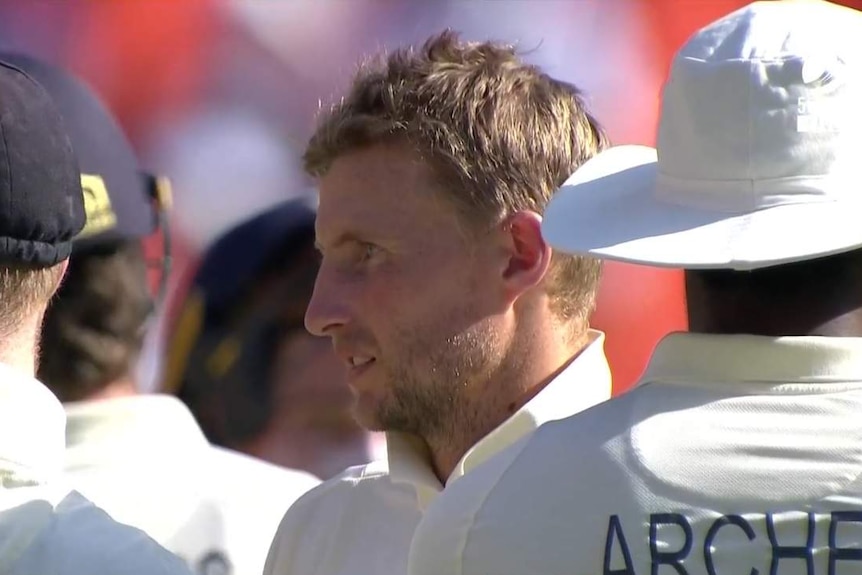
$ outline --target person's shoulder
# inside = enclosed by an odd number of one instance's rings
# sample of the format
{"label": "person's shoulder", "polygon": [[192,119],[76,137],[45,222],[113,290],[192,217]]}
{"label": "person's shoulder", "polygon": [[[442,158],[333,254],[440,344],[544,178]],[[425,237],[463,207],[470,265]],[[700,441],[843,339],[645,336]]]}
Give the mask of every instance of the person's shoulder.
{"label": "person's shoulder", "polygon": [[374,544],[368,543],[368,525],[376,525],[373,537],[382,538],[389,542],[382,546],[391,546],[399,534],[411,534],[420,517],[416,505],[415,493],[410,486],[392,481],[386,461],[380,461],[349,468],[303,495],[290,507],[282,520],[272,544],[267,561],[266,574],[296,574],[308,572],[314,566],[340,556],[339,561],[365,561],[375,548]]}
{"label": "person's shoulder", "polygon": [[321,484],[320,479],[304,471],[279,466],[251,456],[228,449],[212,446],[210,462],[212,467],[207,471],[212,495],[220,499],[235,512],[241,511],[236,506],[259,509],[262,505],[278,513],[278,517],[301,496]]}
{"label": "person's shoulder", "polygon": [[[609,447],[628,434],[632,425],[636,423],[638,412],[643,405],[645,392],[649,392],[648,386],[635,388],[619,396],[607,400],[578,413],[562,419],[546,422],[508,451],[509,459],[505,477],[500,477],[501,482],[518,481],[527,477],[532,483],[535,469],[547,469],[548,473],[577,468],[579,475],[589,471],[589,466],[584,466],[582,462],[604,458]],[[646,397],[648,404],[652,400]]]}
{"label": "person's shoulder", "polygon": [[[30,544],[18,558],[10,573],[34,573],[38,572],[63,573],[101,572],[116,575],[187,575],[191,572],[183,561],[157,543],[142,531],[115,521],[104,511],[78,493],[71,491],[54,504],[47,500],[36,498],[26,503],[28,519],[40,525],[40,529],[31,535]],[[22,507],[2,513],[12,512],[16,514],[23,512]],[[22,525],[17,521],[19,527],[18,534]]]}
{"label": "person's shoulder", "polygon": [[329,505],[340,506],[350,499],[367,497],[369,493],[380,490],[385,490],[393,486],[389,473],[387,461],[376,461],[369,463],[348,468],[339,474],[323,482],[299,498],[290,510],[292,514],[301,514],[313,512],[320,507]]}
{"label": "person's shoulder", "polygon": [[231,450],[212,446],[211,468],[207,470],[204,480],[210,482],[206,489],[212,501],[218,505],[225,520],[232,524],[246,524],[248,529],[256,529],[261,537],[271,540],[286,511],[304,495],[321,484],[320,479],[306,472],[283,467]]}
{"label": "person's shoulder", "polygon": [[288,490],[305,492],[321,483],[320,479],[305,471],[283,467],[268,462],[233,450],[216,446],[211,446],[211,461],[217,473],[221,476],[245,476],[262,487],[267,486],[277,487],[281,490]]}
{"label": "person's shoulder", "polygon": [[277,539],[291,538],[291,533],[298,530],[308,532],[311,525],[323,525],[336,521],[338,517],[347,516],[353,513],[384,512],[396,488],[389,475],[388,465],[384,460],[348,468],[338,475],[325,481],[302,496],[288,509],[279,527]]}

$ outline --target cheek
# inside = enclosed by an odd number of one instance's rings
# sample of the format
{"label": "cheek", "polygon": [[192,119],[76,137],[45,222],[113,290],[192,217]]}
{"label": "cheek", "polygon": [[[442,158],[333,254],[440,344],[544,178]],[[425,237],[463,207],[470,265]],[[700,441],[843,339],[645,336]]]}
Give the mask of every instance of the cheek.
{"label": "cheek", "polygon": [[456,334],[460,327],[492,312],[494,298],[490,291],[489,283],[480,278],[482,272],[452,258],[439,258],[416,258],[401,265],[382,265],[366,275],[354,291],[357,317],[361,323],[378,332],[377,337],[386,338],[389,331],[393,338],[407,337],[414,339],[422,336],[417,332],[440,331],[450,331]]}
{"label": "cheek", "polygon": [[398,266],[389,264],[380,265],[369,271],[355,283],[353,293],[355,306],[359,315],[367,319],[375,318],[385,321],[394,319],[409,313],[423,302],[428,285],[428,276],[419,272],[414,266]]}

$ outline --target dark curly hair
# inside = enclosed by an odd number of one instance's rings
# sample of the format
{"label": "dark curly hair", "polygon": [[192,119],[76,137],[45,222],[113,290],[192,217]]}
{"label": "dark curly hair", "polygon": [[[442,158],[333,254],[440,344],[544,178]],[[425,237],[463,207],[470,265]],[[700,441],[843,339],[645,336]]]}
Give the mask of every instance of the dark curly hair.
{"label": "dark curly hair", "polygon": [[129,374],[140,354],[143,345],[146,323],[153,310],[154,303],[147,279],[147,265],[143,249],[138,241],[125,241],[108,244],[80,253],[73,253],[64,281],[49,306],[43,323],[38,377],[64,402],[83,400],[100,391],[113,382]]}

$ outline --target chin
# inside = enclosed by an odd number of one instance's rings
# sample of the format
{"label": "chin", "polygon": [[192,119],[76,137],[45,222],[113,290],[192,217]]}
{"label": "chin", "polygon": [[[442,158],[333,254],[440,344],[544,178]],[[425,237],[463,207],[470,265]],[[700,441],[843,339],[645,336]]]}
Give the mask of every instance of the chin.
{"label": "chin", "polygon": [[385,427],[382,423],[379,414],[379,402],[376,398],[365,396],[360,394],[356,400],[353,407],[353,417],[361,427],[368,431],[381,432],[386,431]]}

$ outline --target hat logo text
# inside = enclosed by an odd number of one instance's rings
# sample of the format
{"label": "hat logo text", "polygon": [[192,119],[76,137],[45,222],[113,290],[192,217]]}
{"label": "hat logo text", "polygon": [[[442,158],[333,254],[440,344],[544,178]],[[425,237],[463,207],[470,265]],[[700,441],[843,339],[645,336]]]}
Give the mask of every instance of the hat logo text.
{"label": "hat logo text", "polygon": [[105,182],[101,176],[82,173],[81,180],[86,218],[86,223],[78,238],[86,237],[101,233],[116,226],[117,219],[112,207]]}

